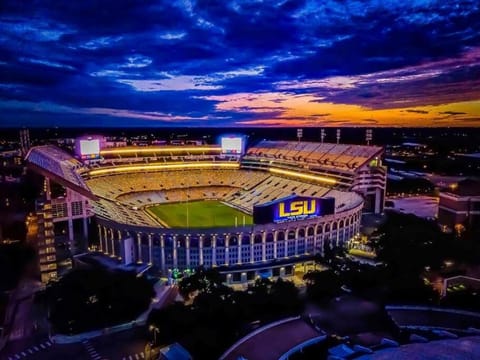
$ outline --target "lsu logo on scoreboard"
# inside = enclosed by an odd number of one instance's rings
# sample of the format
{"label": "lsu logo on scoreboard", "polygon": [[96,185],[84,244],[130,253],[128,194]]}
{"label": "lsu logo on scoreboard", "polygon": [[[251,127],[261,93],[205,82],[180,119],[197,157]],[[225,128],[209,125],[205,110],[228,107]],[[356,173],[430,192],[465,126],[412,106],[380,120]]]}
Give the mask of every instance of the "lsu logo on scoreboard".
{"label": "lsu logo on scoreboard", "polygon": [[307,217],[310,215],[315,215],[317,208],[317,199],[306,199],[308,200],[303,200],[288,202],[282,202],[278,204],[279,208],[278,214],[280,218],[303,217]]}

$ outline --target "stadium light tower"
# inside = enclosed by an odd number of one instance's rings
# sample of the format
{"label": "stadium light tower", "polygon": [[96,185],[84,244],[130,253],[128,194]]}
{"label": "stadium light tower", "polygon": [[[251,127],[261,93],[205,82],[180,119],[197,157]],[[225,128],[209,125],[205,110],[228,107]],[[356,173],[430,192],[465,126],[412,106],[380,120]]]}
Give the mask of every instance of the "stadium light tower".
{"label": "stadium light tower", "polygon": [[324,130],[322,127],[321,132],[321,143],[323,143],[326,136],[325,128]]}
{"label": "stadium light tower", "polygon": [[300,142],[303,136],[303,129],[297,129],[297,137],[299,142]]}
{"label": "stadium light tower", "polygon": [[366,132],[366,139],[367,145],[370,145],[371,140],[372,142],[373,137],[372,133],[372,129],[367,129]]}

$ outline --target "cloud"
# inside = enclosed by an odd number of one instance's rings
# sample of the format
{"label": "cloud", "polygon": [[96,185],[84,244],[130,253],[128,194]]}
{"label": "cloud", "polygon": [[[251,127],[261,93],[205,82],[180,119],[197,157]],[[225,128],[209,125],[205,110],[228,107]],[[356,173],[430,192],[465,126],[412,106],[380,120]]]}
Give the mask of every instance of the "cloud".
{"label": "cloud", "polygon": [[423,110],[407,109],[406,110],[402,110],[402,111],[410,113],[423,114],[428,114],[429,112],[430,111]]}
{"label": "cloud", "polygon": [[[380,126],[425,126],[478,124],[480,109],[474,104],[480,100],[480,2],[473,0],[432,1],[384,1],[328,0],[234,1],[182,0],[149,2],[135,1],[119,2],[89,0],[60,2],[54,6],[43,0],[3,0],[0,16],[0,48],[1,54],[0,105],[5,104],[1,124],[10,123],[48,124],[62,122],[60,112],[52,111],[53,104],[68,111],[64,124],[95,123],[93,118],[112,125],[115,118],[119,125],[148,124],[153,120],[186,125],[209,123],[218,126],[298,126],[349,125],[370,124]],[[12,100],[22,105],[12,107]]]}
{"label": "cloud", "polygon": [[179,40],[185,37],[186,36],[186,32],[166,32],[159,35],[159,38],[166,40]]}
{"label": "cloud", "polygon": [[439,114],[444,115],[454,116],[457,115],[463,115],[467,114],[465,112],[449,111],[445,111],[443,112],[439,112]]}
{"label": "cloud", "polygon": [[121,67],[128,68],[142,68],[148,66],[152,63],[152,59],[148,57],[138,54],[134,54],[136,55],[128,56],[126,60],[127,60],[126,63],[121,66]]}
{"label": "cloud", "polygon": [[74,70],[74,67],[70,65],[42,59],[30,58],[20,57],[19,60],[20,62],[32,64],[36,65],[40,65],[48,67],[64,69],[70,70]]}

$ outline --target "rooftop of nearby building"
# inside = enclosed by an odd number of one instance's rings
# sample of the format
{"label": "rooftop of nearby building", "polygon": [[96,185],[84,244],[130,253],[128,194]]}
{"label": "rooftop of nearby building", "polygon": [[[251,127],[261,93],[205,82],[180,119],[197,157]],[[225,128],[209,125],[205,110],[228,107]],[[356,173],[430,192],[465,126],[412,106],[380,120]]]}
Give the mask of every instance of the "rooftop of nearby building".
{"label": "rooftop of nearby building", "polygon": [[480,180],[468,178],[467,179],[460,181],[455,185],[450,186],[450,189],[445,193],[450,193],[454,194],[458,196],[480,196]]}

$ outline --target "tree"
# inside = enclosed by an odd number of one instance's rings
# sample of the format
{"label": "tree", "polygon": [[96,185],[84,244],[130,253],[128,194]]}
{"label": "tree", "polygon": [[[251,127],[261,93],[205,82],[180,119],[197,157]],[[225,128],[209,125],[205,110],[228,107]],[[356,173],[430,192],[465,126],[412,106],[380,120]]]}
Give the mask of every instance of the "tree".
{"label": "tree", "polygon": [[113,271],[103,268],[93,268],[89,269],[74,269],[57,282],[50,285],[47,289],[47,300],[50,311],[50,320],[58,333],[73,334],[106,327],[133,320],[147,309],[154,295],[153,287],[151,283],[143,277],[137,277],[134,272],[120,271]]}
{"label": "tree", "polygon": [[441,301],[441,305],[446,307],[453,308],[460,308],[468,310],[479,311],[480,309],[480,291],[473,289],[467,288],[462,290],[458,290],[447,294]]}
{"label": "tree", "polygon": [[307,284],[307,294],[309,298],[313,301],[320,303],[325,303],[330,301],[333,297],[338,296],[341,292],[341,287],[342,285],[340,277],[334,271],[330,270],[323,271],[313,271],[309,272],[304,275],[304,279]]}
{"label": "tree", "polygon": [[433,193],[435,187],[433,183],[426,179],[420,178],[405,178],[400,180],[389,180],[387,183],[387,193],[391,194],[402,193]]}
{"label": "tree", "polygon": [[203,267],[199,267],[193,274],[182,279],[179,284],[179,289],[181,294],[185,299],[189,299],[192,295],[199,292],[210,291],[216,288],[223,286],[223,280],[221,275],[217,270],[212,268],[206,269]]}
{"label": "tree", "polygon": [[227,347],[241,337],[252,330],[251,323],[259,321],[265,323],[301,313],[302,309],[302,303],[298,296],[298,291],[294,284],[280,279],[276,281],[260,278],[245,291],[235,291],[221,282],[221,277],[216,270],[209,270],[199,269],[196,273],[182,280],[179,286],[185,294],[196,294],[190,305],[176,304],[158,311],[152,311],[148,323],[159,329],[159,341],[170,343],[175,341],[184,344],[191,352],[194,358],[205,359],[211,359],[218,358]]}
{"label": "tree", "polygon": [[282,317],[293,316],[298,314],[302,312],[303,308],[303,303],[299,297],[299,291],[292,281],[285,281],[280,278],[272,284],[270,291],[270,296],[271,310],[272,314],[276,317]]}
{"label": "tree", "polygon": [[388,283],[388,270],[383,266],[372,266],[367,264],[363,264],[352,261],[349,261],[345,269],[341,274],[342,281],[351,291],[357,295],[368,297],[372,295],[376,295],[384,290]]}
{"label": "tree", "polygon": [[417,276],[406,276],[390,277],[386,298],[386,303],[413,304],[426,304],[428,305],[437,304],[439,299],[439,294],[431,286],[426,284]]}
{"label": "tree", "polygon": [[29,245],[24,243],[16,242],[14,243],[0,244],[0,275],[0,293],[6,290],[10,290],[16,287],[20,279],[24,274],[29,266],[30,265],[34,265],[36,257],[35,249]]}
{"label": "tree", "polygon": [[426,266],[437,268],[451,255],[449,248],[451,244],[448,239],[448,235],[441,232],[438,224],[434,221],[427,220],[408,214],[389,213],[387,219],[376,232],[372,245],[375,249],[378,259],[384,262],[394,271],[401,273],[407,272],[419,275]]}

